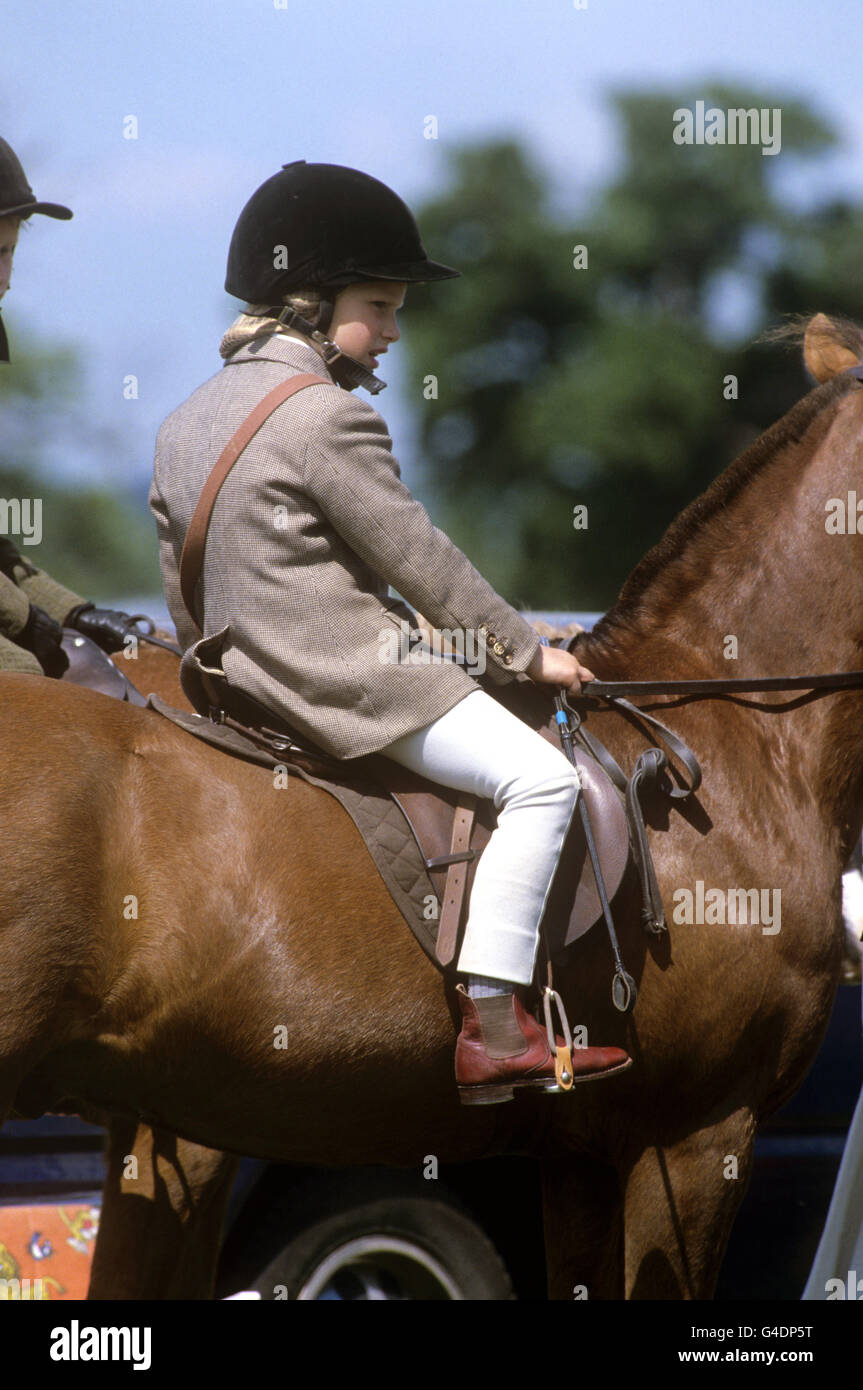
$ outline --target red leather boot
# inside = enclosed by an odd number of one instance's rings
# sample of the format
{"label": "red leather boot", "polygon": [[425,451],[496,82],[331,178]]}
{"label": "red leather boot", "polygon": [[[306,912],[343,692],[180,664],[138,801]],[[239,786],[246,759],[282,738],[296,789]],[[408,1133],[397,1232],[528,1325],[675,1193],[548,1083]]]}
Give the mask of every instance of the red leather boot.
{"label": "red leather boot", "polygon": [[[513,1100],[516,1087],[559,1093],[564,1089],[558,1084],[555,1067],[556,1058],[549,1046],[547,1032],[524,1007],[517,993],[473,1000],[461,982],[456,987],[462,1015],[462,1029],[456,1044],[455,1075],[462,1104],[490,1104]],[[618,1047],[572,1048],[573,1082],[587,1081],[623,1072],[631,1066],[631,1057]],[[519,1046],[516,1035],[520,1035],[524,1045]],[[481,1019],[477,1001],[483,1010]]]}

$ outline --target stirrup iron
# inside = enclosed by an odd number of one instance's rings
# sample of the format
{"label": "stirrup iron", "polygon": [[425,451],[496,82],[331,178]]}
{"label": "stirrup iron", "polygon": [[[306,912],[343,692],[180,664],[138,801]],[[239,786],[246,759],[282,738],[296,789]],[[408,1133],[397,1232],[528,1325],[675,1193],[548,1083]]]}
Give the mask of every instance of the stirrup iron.
{"label": "stirrup iron", "polygon": [[[543,991],[543,1005],[546,1027],[550,1050],[555,1054],[555,1072],[558,1084],[562,1090],[568,1091],[572,1088],[574,1077],[571,1053],[572,1047],[572,1036],[562,1001],[558,992],[549,986],[544,986]],[[558,1014],[565,1040],[565,1046],[558,1046],[552,1021],[551,1008],[552,999],[556,1002]]]}

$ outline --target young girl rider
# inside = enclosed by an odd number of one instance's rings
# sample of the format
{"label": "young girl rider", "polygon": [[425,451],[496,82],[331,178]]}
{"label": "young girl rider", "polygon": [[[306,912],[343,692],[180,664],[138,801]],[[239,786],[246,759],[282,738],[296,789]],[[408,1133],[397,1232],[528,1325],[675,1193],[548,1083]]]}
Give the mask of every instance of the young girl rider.
{"label": "young girl rider", "polygon": [[[382,659],[386,632],[418,621],[408,605],[388,597],[390,584],[437,628],[472,633],[487,655],[487,675],[504,682],[523,672],[534,680],[577,691],[591,675],[569,652],[541,645],[535,629],[494,591],[403,485],[384,421],[370,404],[350,394],[359,385],[376,394],[384,385],[374,374],[380,356],[399,340],[396,316],[410,284],[448,279],[460,273],[428,259],[411,212],[388,187],[358,170],[299,160],[284,166],[252,195],[237,223],[229,251],[226,290],[248,303],[220,345],[225,366],[166,419],[159,432],[150,502],[157,522],[165,596],[185,654],[180,674],[185,692],[202,713],[210,707],[201,674],[217,669],[240,700],[249,696],[324,751],[340,759],[381,754],[435,781],[494,801],[498,823],[477,865],[458,968],[467,981],[457,987],[463,1019],[454,1064],[460,1097],[466,1104],[509,1099],[514,1086],[559,1091],[546,1031],[525,1008],[517,990],[532,983],[541,917],[580,788],[567,757],[483,690],[462,666],[445,658],[428,664]],[[268,393],[287,378],[307,373],[326,378],[282,403],[261,426],[224,482],[213,508],[192,622],[180,592],[179,563],[190,520],[210,471],[233,433]],[[631,1060],[620,1048],[590,1047],[573,1051],[574,1078],[600,1077],[627,1069]]]}

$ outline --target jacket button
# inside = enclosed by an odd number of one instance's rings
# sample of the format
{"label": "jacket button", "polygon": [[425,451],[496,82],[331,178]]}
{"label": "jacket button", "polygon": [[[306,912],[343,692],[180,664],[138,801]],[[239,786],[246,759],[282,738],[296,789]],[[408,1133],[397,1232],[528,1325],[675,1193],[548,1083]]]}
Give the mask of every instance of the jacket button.
{"label": "jacket button", "polygon": [[513,655],[510,653],[506,653],[504,657],[504,662],[508,665],[512,663],[513,659]]}
{"label": "jacket button", "polygon": [[503,656],[505,649],[503,643],[499,642],[496,642],[493,649],[495,654],[499,656]]}

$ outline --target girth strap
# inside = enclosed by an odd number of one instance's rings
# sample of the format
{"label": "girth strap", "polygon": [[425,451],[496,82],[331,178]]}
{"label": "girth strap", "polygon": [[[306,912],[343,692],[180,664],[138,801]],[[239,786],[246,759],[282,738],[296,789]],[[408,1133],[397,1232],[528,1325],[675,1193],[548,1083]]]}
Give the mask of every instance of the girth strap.
{"label": "girth strap", "polygon": [[645,930],[658,934],[666,929],[663,904],[648,843],[641,797],[648,787],[658,787],[660,774],[667,765],[667,757],[661,749],[653,748],[644,751],[638,758],[631,778],[626,789],[627,814],[632,835],[633,852],[638,870],[642,894],[642,924]]}
{"label": "girth strap", "polygon": [[468,861],[474,857],[469,849],[476,806],[476,796],[466,795],[460,798],[455,811],[448,871],[445,886],[443,906],[438,930],[436,952],[438,960],[443,967],[449,965],[455,955],[460,918],[465,895]]}
{"label": "girth strap", "polygon": [[197,630],[201,631],[193,610],[194,594],[202,569],[207,535],[213,508],[220,489],[232,468],[253,437],[273,412],[295,393],[309,386],[321,384],[340,389],[330,378],[308,373],[301,373],[285,380],[267,394],[244,421],[226,445],[209,475],[197,503],[184,541],[179,568],[180,589],[184,604]]}

